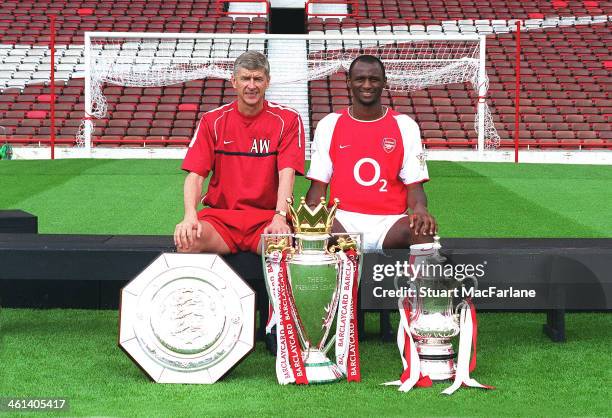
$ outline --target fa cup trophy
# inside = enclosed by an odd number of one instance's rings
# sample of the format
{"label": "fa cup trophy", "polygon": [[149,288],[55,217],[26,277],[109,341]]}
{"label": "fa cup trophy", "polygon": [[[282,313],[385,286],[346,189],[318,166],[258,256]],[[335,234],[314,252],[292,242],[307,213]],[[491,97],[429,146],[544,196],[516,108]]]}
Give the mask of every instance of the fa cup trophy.
{"label": "fa cup trophy", "polygon": [[451,340],[459,334],[459,315],[454,313],[463,306],[463,302],[454,309],[453,298],[454,293],[462,284],[453,277],[444,277],[443,271],[445,259],[435,255],[427,258],[421,266],[425,267],[414,279],[415,296],[410,310],[409,329],[416,342],[416,348],[420,359],[421,373],[430,377],[431,380],[443,380],[450,379],[455,373],[454,351]]}
{"label": "fa cup trophy", "polygon": [[[277,327],[277,355],[276,370],[279,383],[284,384],[292,383],[301,384],[334,382],[346,376],[348,381],[360,381],[360,376],[357,337],[357,294],[359,282],[359,248],[361,241],[359,234],[330,234],[338,203],[338,199],[330,209],[323,198],[315,209],[311,209],[302,198],[298,208],[294,209],[289,201],[290,214],[295,234],[279,235],[262,235],[263,255],[267,288],[273,310],[271,319]],[[335,362],[328,357],[333,345],[335,349]]]}
{"label": "fa cup trophy", "polygon": [[[400,320],[397,341],[404,367],[401,379],[387,384],[400,386],[400,391],[406,392],[415,386],[426,387],[432,385],[432,381],[454,379],[453,384],[441,393],[450,395],[462,385],[488,389],[492,387],[482,385],[470,377],[469,373],[474,370],[476,363],[476,339],[477,331],[476,312],[470,299],[461,299],[464,278],[459,279],[452,275],[452,269],[446,269],[446,258],[439,254],[439,237],[435,236],[433,244],[413,244],[410,249],[410,261],[412,272],[410,287],[412,291],[411,296],[399,299]],[[460,336],[458,354],[456,363],[452,340],[455,336]],[[462,301],[455,306],[453,298],[458,298]]]}

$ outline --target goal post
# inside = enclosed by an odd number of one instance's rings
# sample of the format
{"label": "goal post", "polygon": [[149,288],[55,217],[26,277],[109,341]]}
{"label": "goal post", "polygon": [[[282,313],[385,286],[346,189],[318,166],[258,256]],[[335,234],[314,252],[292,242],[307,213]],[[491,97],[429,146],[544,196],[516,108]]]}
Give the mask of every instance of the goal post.
{"label": "goal post", "polygon": [[[488,89],[488,78],[486,74],[486,36],[480,36],[479,49],[479,69],[477,79],[477,84],[476,88],[478,92],[477,116],[475,123],[478,136],[478,150],[481,154],[485,148],[495,148],[499,146],[499,137],[496,132],[494,124],[486,103],[486,96]],[[495,131],[488,134],[485,131],[486,128]],[[484,119],[491,118],[486,122]]]}
{"label": "goal post", "polygon": [[95,127],[95,120],[107,116],[107,104],[102,85],[112,85],[130,87],[161,87],[205,78],[230,79],[235,58],[247,50],[256,50],[268,55],[273,45],[303,44],[303,53],[285,55],[286,65],[272,64],[271,86],[296,83],[320,79],[348,69],[353,59],[362,54],[376,55],[384,63],[388,81],[388,89],[392,91],[409,92],[452,83],[469,83],[478,97],[474,112],[474,128],[478,135],[478,151],[497,147],[500,141],[485,99],[489,82],[486,73],[486,49],[485,36],[476,34],[385,34],[329,34],[288,35],[266,34],[88,32],[84,38],[85,53],[85,113],[76,141],[90,151]]}

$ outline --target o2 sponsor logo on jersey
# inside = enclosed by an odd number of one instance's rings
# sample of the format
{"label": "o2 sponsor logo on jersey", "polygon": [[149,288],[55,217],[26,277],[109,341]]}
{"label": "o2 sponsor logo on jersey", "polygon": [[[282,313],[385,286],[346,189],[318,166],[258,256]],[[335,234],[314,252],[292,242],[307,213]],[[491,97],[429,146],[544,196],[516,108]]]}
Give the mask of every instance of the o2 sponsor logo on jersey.
{"label": "o2 sponsor logo on jersey", "polygon": [[[387,179],[380,179],[381,172],[381,168],[379,163],[375,159],[366,157],[361,159],[355,164],[353,172],[355,181],[362,186],[366,187],[375,186],[379,188],[378,192],[387,192]],[[373,176],[369,179],[364,179],[361,175],[361,168],[368,165],[372,166],[374,172]]]}
{"label": "o2 sponsor logo on jersey", "polygon": [[396,147],[396,143],[397,143],[396,139],[392,138],[383,138],[382,143],[383,150],[388,153],[391,153]]}
{"label": "o2 sponsor logo on jersey", "polygon": [[249,152],[254,153],[260,154],[269,153],[270,151],[270,140],[268,139],[261,139],[253,138],[252,145]]}

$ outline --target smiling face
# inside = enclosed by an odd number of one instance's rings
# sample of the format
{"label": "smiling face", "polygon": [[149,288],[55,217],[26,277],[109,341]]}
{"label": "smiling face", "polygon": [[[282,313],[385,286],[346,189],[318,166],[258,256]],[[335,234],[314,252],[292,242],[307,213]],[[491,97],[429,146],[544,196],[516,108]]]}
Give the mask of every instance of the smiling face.
{"label": "smiling face", "polygon": [[353,100],[356,104],[367,107],[376,106],[380,106],[382,92],[386,84],[385,76],[380,65],[376,62],[359,61],[354,64],[348,77],[347,84],[351,92]]}
{"label": "smiling face", "polygon": [[255,70],[251,70],[244,68],[239,68],[232,77],[231,82],[237,93],[239,109],[244,113],[251,113],[251,111],[260,109],[263,104],[265,96],[265,92],[269,84],[269,78],[266,74],[264,69]]}

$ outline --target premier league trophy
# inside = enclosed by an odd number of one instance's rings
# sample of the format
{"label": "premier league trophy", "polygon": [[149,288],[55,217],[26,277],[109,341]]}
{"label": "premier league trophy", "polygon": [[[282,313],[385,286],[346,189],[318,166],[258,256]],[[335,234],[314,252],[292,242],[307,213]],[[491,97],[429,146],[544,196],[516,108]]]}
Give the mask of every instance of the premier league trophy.
{"label": "premier league trophy", "polygon": [[[463,385],[488,389],[492,387],[482,385],[470,377],[469,373],[474,370],[476,363],[476,339],[477,331],[476,312],[470,299],[461,299],[464,278],[459,279],[452,275],[452,269],[446,269],[446,258],[439,254],[440,244],[437,235],[433,244],[417,244],[411,246],[411,268],[413,273],[410,285],[412,296],[398,300],[400,315],[397,341],[404,367],[400,380],[387,383],[389,385],[398,385],[400,391],[407,392],[415,386],[427,387],[432,385],[432,381],[454,379],[453,384],[441,393],[450,395]],[[458,354],[456,363],[452,340],[455,336],[460,336]],[[454,306],[454,298],[460,298],[460,303]]]}
{"label": "premier league trophy", "polygon": [[[303,197],[298,208],[294,210],[289,201],[290,212],[295,235],[262,235],[262,241],[264,246],[263,257],[268,292],[273,310],[271,321],[277,326],[277,359],[276,370],[279,383],[284,384],[292,383],[301,384],[334,382],[346,376],[348,381],[360,381],[357,345],[357,293],[359,281],[359,248],[361,241],[359,234],[331,234],[331,229],[338,204],[338,199],[328,210],[324,198],[313,211],[308,207]],[[335,342],[335,361],[331,360],[328,355]]]}

